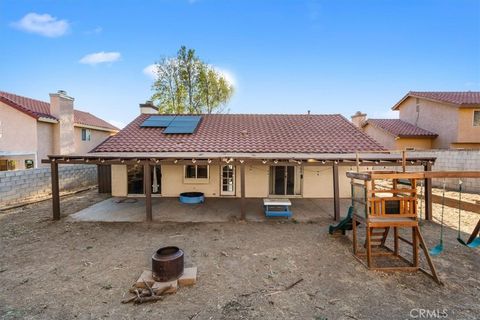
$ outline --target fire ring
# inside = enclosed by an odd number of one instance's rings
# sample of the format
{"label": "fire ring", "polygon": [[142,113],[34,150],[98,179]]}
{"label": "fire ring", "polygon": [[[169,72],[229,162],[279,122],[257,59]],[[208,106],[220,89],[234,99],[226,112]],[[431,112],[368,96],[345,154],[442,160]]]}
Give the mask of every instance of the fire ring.
{"label": "fire ring", "polygon": [[169,246],[158,249],[152,257],[152,276],[155,281],[164,282],[174,280],[179,278],[183,274],[184,270],[184,252],[180,248],[173,246]]}

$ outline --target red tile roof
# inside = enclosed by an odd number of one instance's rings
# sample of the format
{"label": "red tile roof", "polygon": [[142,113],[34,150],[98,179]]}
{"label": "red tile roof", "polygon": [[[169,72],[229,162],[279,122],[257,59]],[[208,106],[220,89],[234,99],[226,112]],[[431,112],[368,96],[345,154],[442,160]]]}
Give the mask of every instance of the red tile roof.
{"label": "red tile roof", "polygon": [[480,105],[480,92],[476,91],[456,92],[424,92],[410,91],[396,104],[392,108],[393,110],[397,110],[399,106],[403,101],[409,97],[423,98],[457,105],[460,107],[469,107],[477,105]]}
{"label": "red tile roof", "polygon": [[397,137],[404,138],[410,137],[413,138],[432,138],[438,136],[437,134],[421,128],[409,123],[399,119],[369,119],[362,125],[365,126],[369,124],[380,128]]}
{"label": "red tile roof", "polygon": [[[41,117],[57,120],[57,118],[50,113],[50,104],[47,102],[29,98],[6,92],[0,91],[0,101],[8,105],[37,119]],[[85,125],[89,126],[98,127],[110,130],[117,131],[120,129],[103,120],[87,112],[76,110],[74,110],[74,120],[75,124]]]}
{"label": "red tile roof", "polygon": [[141,123],[150,116],[143,114],[138,117],[116,135],[111,137],[95,148],[92,152],[219,152],[242,153],[348,153],[359,151],[385,150],[379,144],[356,127],[341,115],[277,115],[243,114],[221,114],[203,115],[197,130],[192,134],[163,134],[163,128],[140,128]]}

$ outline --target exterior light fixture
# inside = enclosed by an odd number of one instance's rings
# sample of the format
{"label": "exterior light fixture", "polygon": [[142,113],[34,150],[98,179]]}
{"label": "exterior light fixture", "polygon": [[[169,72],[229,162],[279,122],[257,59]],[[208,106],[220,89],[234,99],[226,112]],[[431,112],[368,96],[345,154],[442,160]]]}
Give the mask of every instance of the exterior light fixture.
{"label": "exterior light fixture", "polygon": [[275,159],[274,162],[276,165],[278,162],[278,160]]}
{"label": "exterior light fixture", "polygon": [[324,160],[322,160],[321,163],[324,164],[327,162]]}
{"label": "exterior light fixture", "polygon": [[296,162],[300,165],[303,163],[301,162],[303,161],[299,160]]}
{"label": "exterior light fixture", "polygon": [[340,161],[336,160],[335,159],[334,164],[338,164],[339,162]]}
{"label": "exterior light fixture", "polygon": [[208,159],[207,162],[209,164],[213,161],[210,159]]}
{"label": "exterior light fixture", "polygon": [[177,164],[178,162],[178,160],[176,158],[173,162],[175,163],[173,164]]}
{"label": "exterior light fixture", "polygon": [[267,160],[262,160],[262,163],[265,164],[267,163]]}
{"label": "exterior light fixture", "polygon": [[140,160],[135,161],[138,163],[140,163]]}
{"label": "exterior light fixture", "polygon": [[244,163],[244,160],[242,159],[238,161],[242,164]]}
{"label": "exterior light fixture", "polygon": [[156,163],[160,163],[158,162],[161,160],[157,159],[155,161]]}
{"label": "exterior light fixture", "polygon": [[192,163],[196,163],[196,159],[192,159]]}
{"label": "exterior light fixture", "polygon": [[104,163],[105,161],[105,159],[103,159],[102,158],[101,163]]}
{"label": "exterior light fixture", "polygon": [[[122,158],[121,163],[125,163],[125,160],[123,159]],[[87,161],[88,163],[88,160]]]}

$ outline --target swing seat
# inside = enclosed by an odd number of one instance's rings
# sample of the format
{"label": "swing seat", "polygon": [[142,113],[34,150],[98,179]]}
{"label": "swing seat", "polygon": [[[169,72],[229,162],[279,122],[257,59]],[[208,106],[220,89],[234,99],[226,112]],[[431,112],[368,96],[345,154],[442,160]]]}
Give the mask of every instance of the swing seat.
{"label": "swing seat", "polygon": [[457,241],[463,245],[473,249],[474,248],[476,248],[480,246],[480,237],[476,237],[472,242],[468,243],[464,241],[464,240],[459,237],[457,237]]}
{"label": "swing seat", "polygon": [[443,252],[443,244],[442,242],[440,243],[436,246],[433,248],[429,250],[429,254],[432,256],[437,256]]}

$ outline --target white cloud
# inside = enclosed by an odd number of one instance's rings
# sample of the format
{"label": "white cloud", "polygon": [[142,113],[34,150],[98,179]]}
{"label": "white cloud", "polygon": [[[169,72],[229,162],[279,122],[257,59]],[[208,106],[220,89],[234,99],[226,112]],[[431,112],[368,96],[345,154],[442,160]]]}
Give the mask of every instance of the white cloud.
{"label": "white cloud", "polygon": [[113,125],[118,128],[122,129],[127,125],[122,121],[112,120],[108,120],[108,124],[109,123]]}
{"label": "white cloud", "polygon": [[142,72],[149,77],[150,77],[155,80],[156,78],[156,66],[155,64],[151,64],[144,68]]}
{"label": "white cloud", "polygon": [[12,26],[16,28],[27,32],[39,34],[43,36],[50,37],[59,37],[67,33],[69,26],[69,22],[66,20],[61,20],[48,14],[28,13],[20,20],[11,24]]}
{"label": "white cloud", "polygon": [[84,57],[79,60],[80,63],[85,64],[95,65],[101,63],[110,63],[118,61],[122,55],[118,52],[106,52],[102,51],[102,52],[93,53],[85,55]]}

